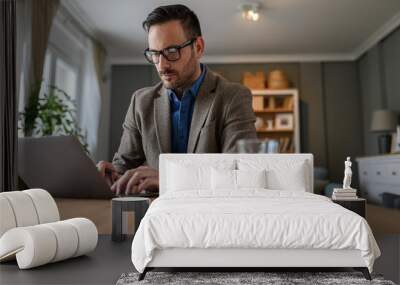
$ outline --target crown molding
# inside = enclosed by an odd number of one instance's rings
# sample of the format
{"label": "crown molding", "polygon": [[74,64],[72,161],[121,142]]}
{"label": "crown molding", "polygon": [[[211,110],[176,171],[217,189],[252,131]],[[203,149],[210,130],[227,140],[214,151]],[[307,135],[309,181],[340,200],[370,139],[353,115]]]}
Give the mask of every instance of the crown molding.
{"label": "crown molding", "polygon": [[388,21],[372,34],[352,52],[355,59],[357,59],[370,49],[376,44],[380,42],[382,40],[393,31],[400,26],[400,11],[396,14]]}
{"label": "crown molding", "polygon": [[[350,61],[354,60],[354,55],[350,53],[348,54],[305,54],[283,55],[248,55],[244,54],[240,55],[207,55],[202,58],[201,62],[209,64],[229,64],[252,63],[263,63],[286,62],[320,62],[343,61]],[[112,65],[144,65],[149,63],[143,58],[141,57],[110,57],[108,62]]]}
{"label": "crown molding", "polygon": [[239,55],[210,55],[203,58],[202,62],[209,63],[221,63],[225,64],[234,63],[263,63],[286,62],[317,62],[340,61],[349,61],[353,60],[353,56],[350,54],[336,54],[334,53],[332,54],[269,54],[249,55],[245,54]]}
{"label": "crown molding", "polygon": [[78,2],[75,0],[61,0],[60,5],[61,11],[66,10],[70,17],[78,23],[80,27],[88,36],[92,38],[97,39],[97,31],[95,23],[91,20],[80,6]]}

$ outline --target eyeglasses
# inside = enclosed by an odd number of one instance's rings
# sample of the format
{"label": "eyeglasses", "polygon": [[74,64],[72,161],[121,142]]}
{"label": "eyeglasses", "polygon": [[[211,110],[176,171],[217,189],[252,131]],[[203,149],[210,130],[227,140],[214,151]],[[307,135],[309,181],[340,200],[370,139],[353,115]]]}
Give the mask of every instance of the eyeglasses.
{"label": "eyeglasses", "polygon": [[187,41],[180,45],[171,46],[159,51],[155,50],[150,50],[148,47],[144,52],[145,58],[152,64],[158,64],[160,59],[160,55],[163,55],[166,60],[171,61],[176,61],[180,59],[181,58],[181,54],[180,52],[182,48],[192,45],[196,39],[194,38]]}

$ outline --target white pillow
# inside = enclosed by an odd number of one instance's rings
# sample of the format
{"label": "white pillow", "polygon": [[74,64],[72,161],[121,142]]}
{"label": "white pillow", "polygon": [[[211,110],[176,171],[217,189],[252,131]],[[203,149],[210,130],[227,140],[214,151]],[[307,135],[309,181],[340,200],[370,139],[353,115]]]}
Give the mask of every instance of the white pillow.
{"label": "white pillow", "polygon": [[229,170],[212,168],[211,173],[211,186],[212,190],[236,190],[236,170]]}
{"label": "white pillow", "polygon": [[210,167],[202,166],[187,166],[171,162],[168,165],[168,170],[167,187],[168,191],[183,191],[193,189],[211,189],[210,176]]}
{"label": "white pillow", "polygon": [[235,169],[236,161],[231,159],[231,160],[222,159],[218,160],[212,160],[204,158],[205,159],[198,159],[194,160],[186,159],[172,159],[167,161],[166,166],[167,175],[166,180],[166,187],[167,191],[171,191],[200,190],[207,190],[211,191],[211,168],[220,169]]}
{"label": "white pillow", "polygon": [[297,161],[285,159],[262,159],[259,158],[255,159],[238,159],[238,166],[239,170],[249,170],[266,169],[267,188],[274,190],[307,191],[309,172],[309,168],[304,160],[300,161]]}
{"label": "white pillow", "polygon": [[212,190],[238,190],[242,188],[266,188],[267,185],[266,180],[266,173],[265,169],[261,170],[230,170],[218,169],[212,168],[211,172]]}
{"label": "white pillow", "polygon": [[267,188],[267,173],[265,169],[261,169],[263,170],[236,170],[236,174],[237,188]]}
{"label": "white pillow", "polygon": [[280,168],[282,167],[270,169],[267,172],[268,188],[275,190],[303,191],[306,192],[307,186],[307,175],[306,166],[305,162],[298,162],[296,163],[291,163],[290,167],[286,168]]}

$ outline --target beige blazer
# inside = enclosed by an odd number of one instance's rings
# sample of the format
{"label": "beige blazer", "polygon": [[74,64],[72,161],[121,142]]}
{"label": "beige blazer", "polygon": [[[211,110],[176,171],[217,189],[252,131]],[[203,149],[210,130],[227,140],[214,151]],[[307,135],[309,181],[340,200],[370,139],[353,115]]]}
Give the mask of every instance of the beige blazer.
{"label": "beige blazer", "polygon": [[[250,91],[241,84],[230,82],[208,69],[195,101],[188,142],[187,153],[215,153],[236,152],[236,142],[240,139],[251,139],[256,138],[255,117],[252,107],[252,97]],[[171,127],[170,102],[167,92],[161,82],[155,86],[141,89],[133,94],[130,105],[123,124],[123,133],[118,151],[115,154],[112,162],[118,171],[122,173],[129,169],[145,164],[158,170],[159,153],[171,153]]]}

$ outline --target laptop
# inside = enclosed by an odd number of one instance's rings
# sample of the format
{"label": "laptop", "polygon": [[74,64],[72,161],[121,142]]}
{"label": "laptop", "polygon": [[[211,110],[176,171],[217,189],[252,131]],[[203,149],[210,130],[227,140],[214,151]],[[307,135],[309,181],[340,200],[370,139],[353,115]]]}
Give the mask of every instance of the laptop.
{"label": "laptop", "polygon": [[74,136],[50,136],[48,137],[31,138],[29,137],[18,139],[18,174],[25,184],[30,188],[42,188],[48,191],[53,197],[72,198],[110,198],[115,197],[105,180],[99,173],[94,163],[85,152],[80,143]]}

